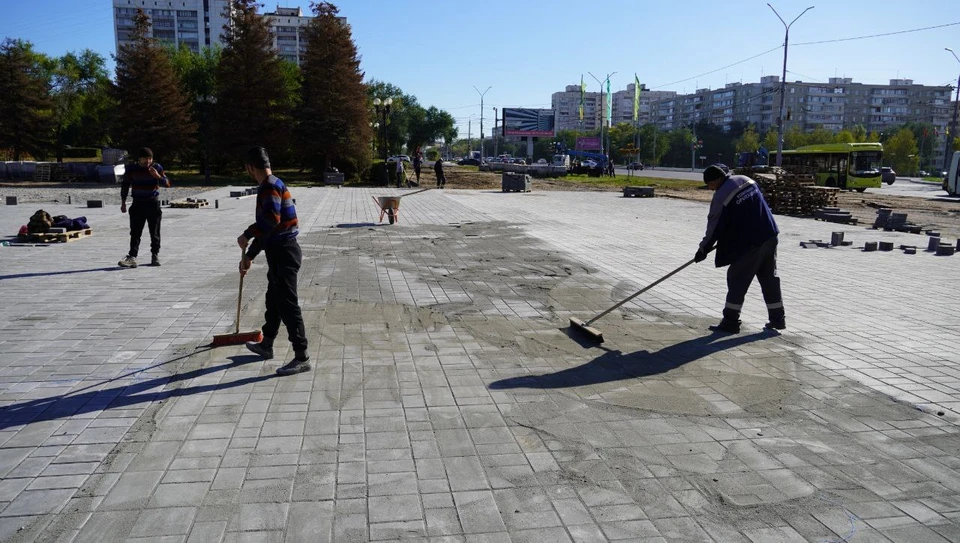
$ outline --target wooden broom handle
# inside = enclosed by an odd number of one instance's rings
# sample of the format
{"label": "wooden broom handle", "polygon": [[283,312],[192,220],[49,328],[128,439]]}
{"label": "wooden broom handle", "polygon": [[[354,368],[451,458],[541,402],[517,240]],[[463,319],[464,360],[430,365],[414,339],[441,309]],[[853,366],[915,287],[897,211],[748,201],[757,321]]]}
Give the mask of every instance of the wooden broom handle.
{"label": "wooden broom handle", "polygon": [[[241,305],[243,285],[244,275],[240,273],[239,291],[238,295],[237,308],[236,322],[235,327],[235,333],[238,334],[239,332],[239,326]],[[241,262],[245,254],[244,250],[241,247]]]}

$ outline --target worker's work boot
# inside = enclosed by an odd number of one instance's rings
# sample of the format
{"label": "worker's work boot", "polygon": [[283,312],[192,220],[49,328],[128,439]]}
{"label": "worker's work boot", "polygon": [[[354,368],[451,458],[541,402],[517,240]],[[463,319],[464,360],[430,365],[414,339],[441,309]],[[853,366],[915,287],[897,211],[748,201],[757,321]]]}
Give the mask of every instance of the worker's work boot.
{"label": "worker's work boot", "polygon": [[286,376],[304,372],[311,370],[310,359],[306,353],[296,353],[295,358],[285,365],[277,369],[276,373],[281,376]]}
{"label": "worker's work boot", "polygon": [[118,262],[119,267],[130,268],[136,268],[137,264],[136,257],[128,255]]}
{"label": "worker's work boot", "polygon": [[245,344],[248,350],[258,355],[264,359],[272,359],[274,355],[272,347],[273,343],[273,338],[265,338],[260,342],[248,342]]}
{"label": "worker's work boot", "polygon": [[764,328],[768,330],[776,330],[778,331],[786,329],[785,318],[783,315],[778,317],[771,317],[769,322],[765,324]]}
{"label": "worker's work boot", "polygon": [[738,334],[740,331],[741,322],[739,318],[741,312],[725,308],[723,311],[723,318],[720,323],[709,327],[710,331],[716,331],[733,334]]}
{"label": "worker's work boot", "polygon": [[151,262],[151,266],[161,266],[161,263],[159,257],[157,253],[152,253]]}

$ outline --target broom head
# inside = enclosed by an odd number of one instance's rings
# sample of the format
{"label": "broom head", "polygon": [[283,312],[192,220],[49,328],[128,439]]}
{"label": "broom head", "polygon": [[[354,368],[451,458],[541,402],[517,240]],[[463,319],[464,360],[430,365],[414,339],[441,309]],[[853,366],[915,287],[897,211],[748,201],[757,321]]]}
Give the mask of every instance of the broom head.
{"label": "broom head", "polygon": [[571,316],[570,321],[570,329],[598,343],[603,343],[604,339],[601,331],[593,327],[587,325],[585,321]]}
{"label": "broom head", "polygon": [[212,345],[215,346],[221,346],[243,344],[247,342],[255,342],[260,343],[263,339],[263,333],[259,330],[248,332],[242,332],[229,334],[217,335],[213,336]]}

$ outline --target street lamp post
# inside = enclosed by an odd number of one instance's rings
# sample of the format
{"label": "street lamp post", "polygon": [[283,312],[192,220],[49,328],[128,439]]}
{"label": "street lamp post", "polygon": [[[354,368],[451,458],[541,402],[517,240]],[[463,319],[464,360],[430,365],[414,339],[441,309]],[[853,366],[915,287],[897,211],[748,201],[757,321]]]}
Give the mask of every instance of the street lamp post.
{"label": "street lamp post", "polygon": [[783,142],[783,129],[786,73],[789,32],[790,26],[809,10],[814,8],[814,6],[810,6],[788,24],[783,19],[775,9],[768,2],[768,6],[772,10],[781,21],[785,28],[784,51],[783,71],[781,80],[779,113],[777,122],[778,122],[777,166],[782,166]]}
{"label": "street lamp post", "polygon": [[[950,130],[945,139],[946,139],[944,155],[944,163],[943,170],[947,171],[950,165],[951,157],[950,148],[951,150],[951,140],[957,137],[958,112],[958,108],[960,108],[960,76],[958,76],[955,104]],[[945,50],[950,52],[960,64],[960,61],[955,52],[950,48],[945,48]]]}
{"label": "street lamp post", "polygon": [[201,109],[201,116],[203,124],[204,154],[204,174],[206,186],[210,186],[210,166],[209,162],[210,136],[210,118],[209,111],[212,105],[216,103],[216,97],[211,95],[205,95],[198,98],[199,106]]}
{"label": "street lamp post", "polygon": [[[603,118],[604,114],[603,109],[603,98],[604,94],[603,89],[603,82],[601,81],[595,76],[590,72],[587,73],[600,85],[600,105],[601,113],[600,111],[601,119],[600,135],[601,145],[601,155],[604,155],[604,145]],[[615,71],[606,75],[605,81],[609,81],[610,77],[618,72]]]}
{"label": "street lamp post", "polygon": [[473,87],[480,96],[481,100],[480,134],[480,163],[483,164],[485,155],[484,150],[484,142],[483,119],[483,105],[484,95],[489,91],[492,86],[488,86],[486,90],[481,93],[477,87],[473,85]]}
{"label": "street lamp post", "polygon": [[387,166],[387,156],[388,152],[387,137],[387,121],[390,111],[393,99],[389,97],[383,100],[376,98],[372,101],[378,118],[381,119],[380,124],[382,128],[382,150],[384,169],[384,182],[385,186],[389,186],[389,174]]}

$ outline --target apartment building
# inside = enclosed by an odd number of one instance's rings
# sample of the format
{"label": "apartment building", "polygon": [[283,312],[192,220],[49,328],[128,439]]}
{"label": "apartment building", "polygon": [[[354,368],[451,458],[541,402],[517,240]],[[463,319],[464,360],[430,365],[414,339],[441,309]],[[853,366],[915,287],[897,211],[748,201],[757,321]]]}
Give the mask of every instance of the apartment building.
{"label": "apartment building", "polygon": [[194,51],[220,43],[223,27],[229,23],[225,15],[230,0],[186,0],[172,1],[150,0],[113,0],[113,4],[116,47],[128,42],[134,26],[133,19],[138,9],[143,9],[151,21],[151,36],[159,40],[187,47]]}
{"label": "apartment building", "polygon": [[601,122],[601,115],[606,105],[606,98],[601,92],[585,92],[583,96],[584,100],[584,110],[582,123],[579,117],[579,110],[581,95],[580,85],[567,85],[564,91],[553,93],[551,97],[551,106],[555,113],[555,127],[557,131],[564,130],[579,130],[590,131],[599,129]]}
{"label": "apartment building", "polygon": [[[229,24],[228,14],[229,0],[184,0],[174,1],[152,0],[113,0],[115,32],[115,41],[117,48],[128,41],[134,26],[133,18],[139,8],[144,10],[151,20],[151,37],[196,51],[201,48],[221,44],[225,26]],[[271,23],[271,31],[274,37],[274,45],[280,57],[299,64],[307,47],[302,33],[313,17],[303,15],[302,8],[286,8],[277,6],[275,10],[263,14]]]}
{"label": "apartment building", "polygon": [[[641,83],[639,88],[641,89],[638,106],[638,116],[637,123],[642,125],[654,122],[655,114],[654,110],[658,107],[660,102],[668,101],[676,97],[677,93],[673,91],[652,91],[647,89],[645,84]],[[633,123],[634,103],[636,84],[630,82],[625,90],[612,93],[612,124],[616,125],[623,122]]]}

